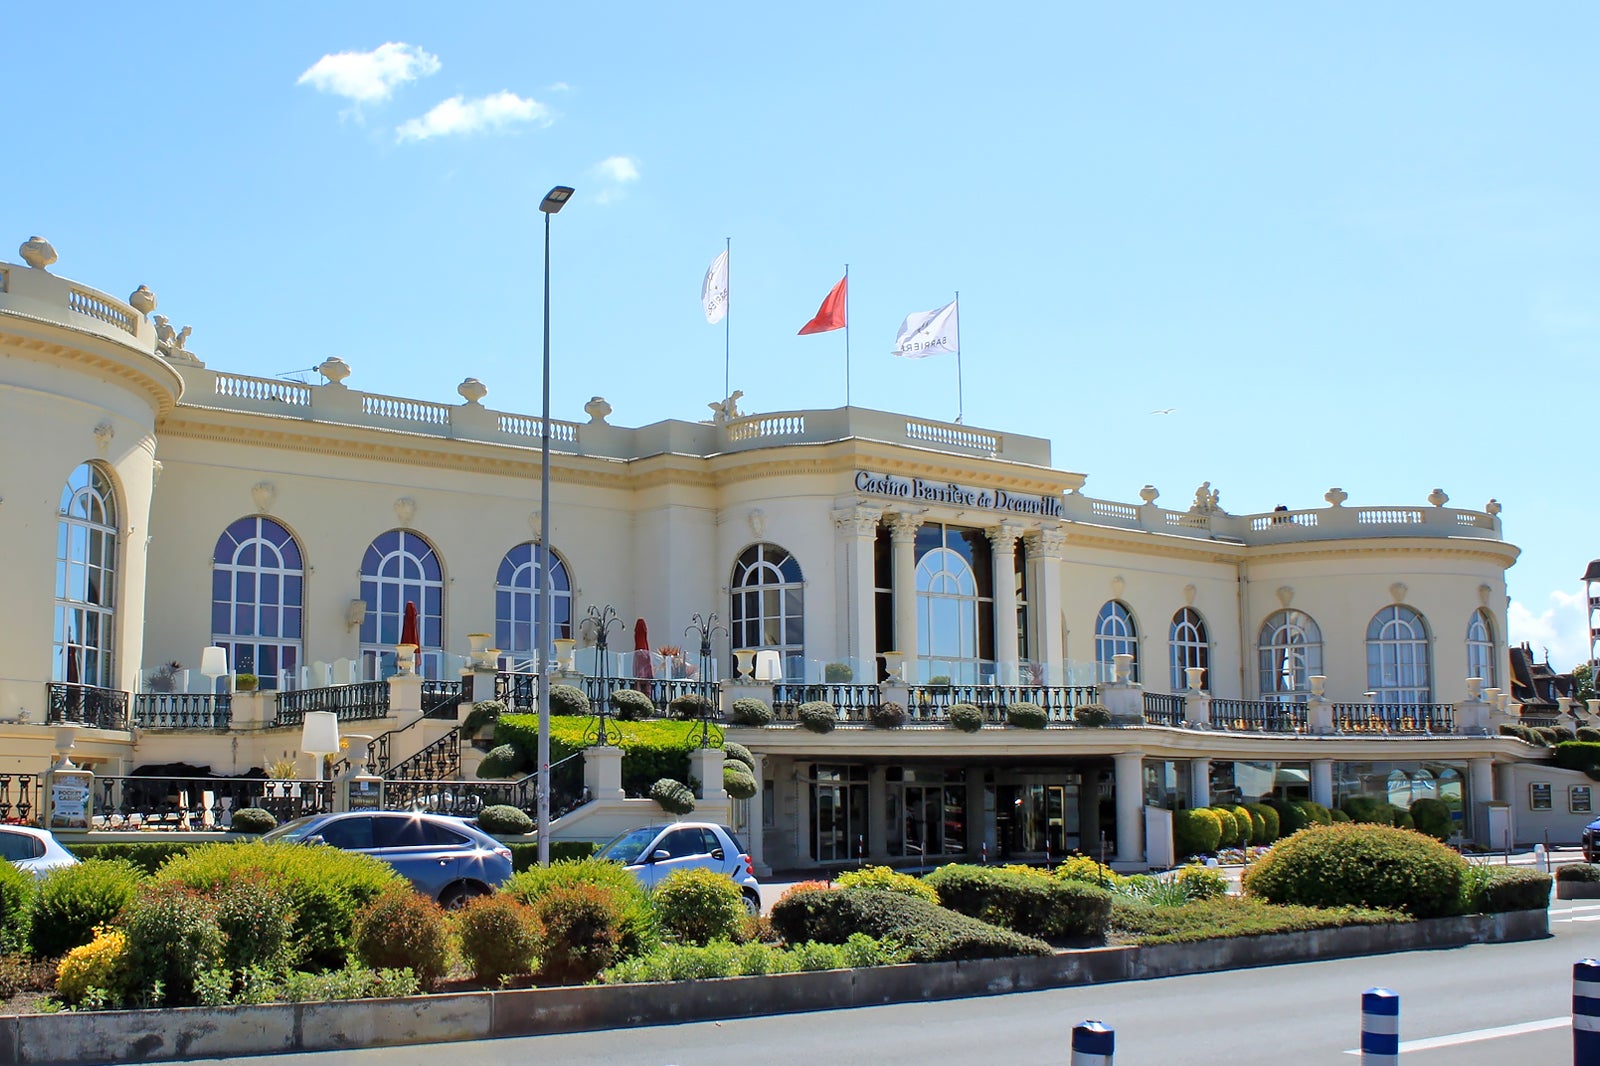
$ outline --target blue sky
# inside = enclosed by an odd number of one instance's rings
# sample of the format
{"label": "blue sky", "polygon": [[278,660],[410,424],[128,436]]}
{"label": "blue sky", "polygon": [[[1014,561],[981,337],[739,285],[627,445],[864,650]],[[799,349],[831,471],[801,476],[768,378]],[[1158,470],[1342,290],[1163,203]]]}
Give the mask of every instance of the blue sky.
{"label": "blue sky", "polygon": [[578,189],[554,224],[552,413],[578,420],[590,395],[606,395],[618,424],[700,418],[723,393],[723,327],[706,325],[697,299],[704,269],[732,236],[731,376],[748,412],[837,406],[845,402],[843,334],[795,336],[849,263],[852,403],[944,419],[957,415],[955,359],[899,360],[888,355],[902,317],[961,297],[964,415],[969,424],[1050,437],[1056,465],[1088,474],[1087,494],[1130,501],[1147,481],[1179,508],[1209,479],[1231,512],[1314,506],[1337,484],[1358,504],[1421,504],[1434,486],[1473,509],[1495,496],[1523,558],[1511,572],[1512,632],[1568,667],[1587,654],[1578,574],[1595,555],[1584,396],[1599,334],[1593,46],[1600,12],[1586,5],[1189,5],[955,4],[659,5],[409,4],[160,4],[90,16],[63,5],[23,4],[5,12],[8,93],[0,128],[10,158],[0,210],[10,241],[43,233],[61,253],[55,271],[120,295],[148,283],[174,323],[194,325],[190,348],[215,368],[268,376],[343,357],[356,389],[449,402],[467,374],[487,383],[491,408],[538,411],[542,194],[555,183]]}

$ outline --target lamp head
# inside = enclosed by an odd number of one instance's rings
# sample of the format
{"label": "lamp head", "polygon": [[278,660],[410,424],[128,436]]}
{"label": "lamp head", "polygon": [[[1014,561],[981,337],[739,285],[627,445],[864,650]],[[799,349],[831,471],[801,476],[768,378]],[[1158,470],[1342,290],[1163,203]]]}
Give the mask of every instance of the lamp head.
{"label": "lamp head", "polygon": [[539,207],[540,211],[548,215],[558,213],[565,204],[573,195],[574,189],[570,187],[558,186],[553,188],[546,194]]}

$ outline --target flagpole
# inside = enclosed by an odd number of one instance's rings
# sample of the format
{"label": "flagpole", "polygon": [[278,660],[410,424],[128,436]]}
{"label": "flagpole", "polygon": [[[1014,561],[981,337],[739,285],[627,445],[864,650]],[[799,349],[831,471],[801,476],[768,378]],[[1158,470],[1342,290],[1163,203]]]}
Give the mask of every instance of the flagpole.
{"label": "flagpole", "polygon": [[850,359],[849,336],[849,312],[848,263],[846,263],[844,271],[845,293],[845,327],[846,383],[846,408],[850,407]]}
{"label": "flagpole", "polygon": [[730,321],[731,309],[731,236],[726,238],[725,252],[728,256],[728,294],[724,296],[726,310],[724,314],[725,332],[725,377],[724,398],[731,396],[731,325]]}
{"label": "flagpole", "polygon": [[955,293],[956,331],[958,382],[958,411],[957,424],[964,424],[964,405],[962,387],[961,349],[959,327],[959,293],[958,289]]}

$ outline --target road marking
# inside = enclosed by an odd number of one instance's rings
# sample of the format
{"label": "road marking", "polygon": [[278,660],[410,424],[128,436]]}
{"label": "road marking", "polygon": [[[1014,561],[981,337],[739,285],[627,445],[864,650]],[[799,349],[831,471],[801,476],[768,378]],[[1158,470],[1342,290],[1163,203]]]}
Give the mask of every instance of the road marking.
{"label": "road marking", "polygon": [[1550,921],[1553,924],[1563,923],[1592,922],[1600,921],[1600,915],[1583,915],[1569,918],[1551,918]]}
{"label": "road marking", "polygon": [[[1404,1053],[1490,1040],[1569,1026],[1572,1020],[1566,1016],[1436,1037],[1402,1042],[1399,1046],[1399,1052]],[[1348,1055],[1360,1055],[1360,1049],[1347,1049],[1344,1053]]]}

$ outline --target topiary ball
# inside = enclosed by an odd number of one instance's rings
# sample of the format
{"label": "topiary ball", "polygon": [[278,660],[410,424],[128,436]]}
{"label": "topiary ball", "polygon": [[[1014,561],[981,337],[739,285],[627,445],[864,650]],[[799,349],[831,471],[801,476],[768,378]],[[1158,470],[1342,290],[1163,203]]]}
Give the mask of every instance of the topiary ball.
{"label": "topiary ball", "polygon": [[872,723],[875,727],[885,729],[893,729],[902,727],[907,719],[906,708],[901,703],[891,701],[877,704],[870,708],[869,715]]}
{"label": "topiary ball", "polygon": [[1110,709],[1100,704],[1087,704],[1076,708],[1074,715],[1074,720],[1079,726],[1094,727],[1102,727],[1110,725],[1112,721]]}
{"label": "topiary ball", "polygon": [[723,786],[728,795],[736,799],[748,799],[756,795],[759,786],[750,769],[738,762],[725,762],[723,772]]}
{"label": "topiary ball", "polygon": [[534,821],[523,811],[506,803],[484,807],[479,813],[476,820],[479,828],[492,835],[524,835],[534,830]]}
{"label": "topiary ball", "polygon": [[723,748],[725,759],[742,764],[753,772],[755,766],[754,757],[746,746],[730,741],[724,743]]}
{"label": "topiary ball", "polygon": [[1404,911],[1420,919],[1456,914],[1468,863],[1450,848],[1418,833],[1385,825],[1353,823],[1310,827],[1276,844],[1268,854],[1244,872],[1245,891],[1273,903],[1325,907],[1348,906],[1376,907]]}
{"label": "topiary ball", "polygon": [[984,726],[984,717],[980,708],[970,703],[957,703],[951,707],[949,714],[949,723],[951,727],[967,733],[976,732]]}
{"label": "topiary ball", "polygon": [[500,779],[518,775],[524,767],[524,756],[513,744],[504,744],[491,749],[479,763],[476,773],[479,779]]}
{"label": "topiary ball", "polygon": [[731,716],[734,724],[743,726],[760,727],[770,724],[775,717],[770,707],[765,701],[752,697],[744,697],[734,701],[731,710]]}
{"label": "topiary ball", "polygon": [[837,711],[833,704],[823,701],[812,701],[799,705],[796,714],[799,725],[815,733],[824,734],[832,731],[837,723]]}
{"label": "topiary ball", "polygon": [[549,693],[550,711],[551,715],[580,716],[588,715],[591,711],[590,702],[582,690],[570,685],[559,684],[551,686]]}
{"label": "topiary ball", "polygon": [[235,810],[229,828],[234,832],[244,834],[264,834],[277,826],[277,819],[268,811],[254,806]]}
{"label": "topiary ball", "polygon": [[692,791],[682,783],[670,778],[663,778],[656,781],[649,789],[649,798],[653,800],[667,812],[676,815],[685,815],[695,810],[695,798]]}
{"label": "topiary ball", "polygon": [[669,713],[673,718],[681,720],[698,720],[712,716],[713,704],[705,696],[695,693],[687,693],[674,698],[669,704]]}
{"label": "topiary ball", "polygon": [[643,693],[632,689],[616,689],[610,695],[610,705],[617,719],[623,721],[638,721],[652,717],[655,712],[655,706],[651,699]]}
{"label": "topiary ball", "polygon": [[1030,702],[1010,703],[1006,708],[1007,723],[1010,727],[1037,730],[1045,729],[1048,721],[1048,716],[1044,709]]}

